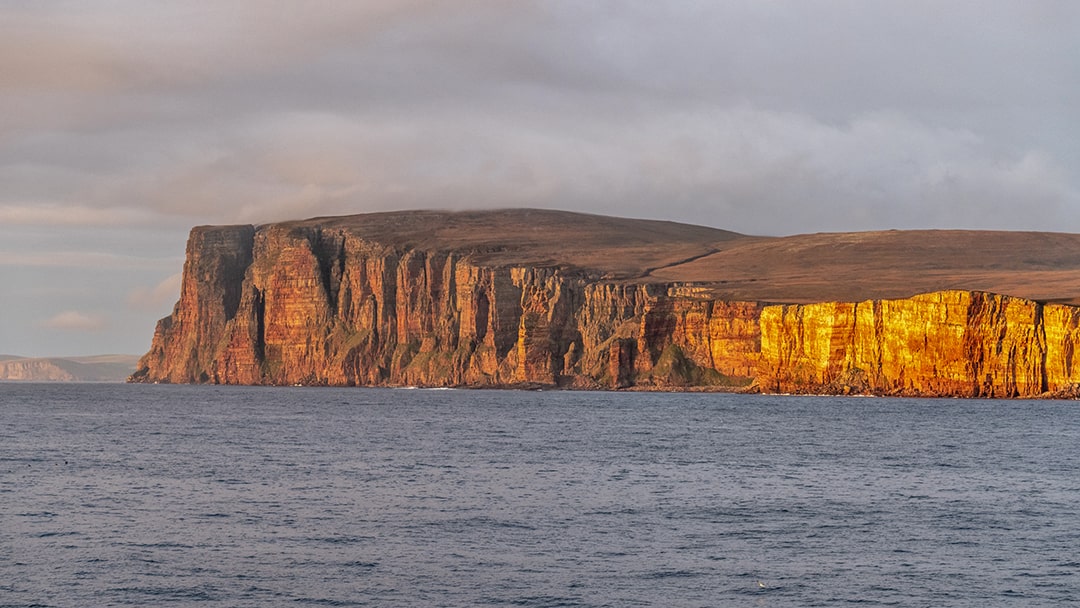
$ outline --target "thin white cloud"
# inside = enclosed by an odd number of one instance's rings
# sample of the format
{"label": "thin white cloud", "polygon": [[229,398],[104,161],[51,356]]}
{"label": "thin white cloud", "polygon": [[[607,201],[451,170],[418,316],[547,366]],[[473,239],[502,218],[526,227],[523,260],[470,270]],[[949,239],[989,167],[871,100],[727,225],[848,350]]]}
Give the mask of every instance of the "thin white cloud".
{"label": "thin white cloud", "polygon": [[106,329],[108,325],[107,321],[104,316],[96,314],[87,313],[71,310],[59,313],[42,322],[40,326],[50,329],[65,331],[94,332]]}
{"label": "thin white cloud", "polygon": [[103,226],[107,227],[145,225],[160,221],[156,214],[146,210],[126,208],[94,208],[81,205],[71,205],[51,203],[15,203],[13,204],[0,204],[0,224],[9,225],[55,225],[78,226]]}
{"label": "thin white cloud", "polygon": [[127,298],[128,305],[133,308],[145,310],[157,310],[176,301],[179,296],[182,279],[182,273],[177,273],[168,277],[153,287],[140,286],[129,291]]}
{"label": "thin white cloud", "polygon": [[91,251],[0,251],[0,266],[51,267],[109,269],[117,271],[139,269],[165,269],[174,268],[184,260],[179,257],[153,257],[127,256]]}

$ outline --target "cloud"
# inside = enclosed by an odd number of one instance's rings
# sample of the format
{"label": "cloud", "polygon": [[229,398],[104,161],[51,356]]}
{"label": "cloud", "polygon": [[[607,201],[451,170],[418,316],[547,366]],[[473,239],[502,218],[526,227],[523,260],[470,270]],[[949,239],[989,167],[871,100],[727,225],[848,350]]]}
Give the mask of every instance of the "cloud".
{"label": "cloud", "polygon": [[58,267],[100,269],[116,271],[142,269],[152,269],[156,270],[171,268],[182,262],[182,258],[168,257],[129,256],[93,251],[0,251],[0,266],[45,267]]}
{"label": "cloud", "polygon": [[127,298],[128,305],[133,308],[145,310],[157,310],[176,301],[179,295],[182,278],[182,273],[177,273],[168,277],[153,287],[137,287],[129,291]]}
{"label": "cloud", "polygon": [[12,204],[0,204],[0,223],[7,225],[61,225],[90,226],[145,225],[160,221],[154,214],[145,210],[115,207],[111,208],[94,208],[76,204],[70,205],[51,203],[16,203]]}
{"label": "cloud", "polygon": [[11,94],[0,95],[0,221],[7,225],[133,226],[266,221],[316,215],[421,207],[545,206],[679,219],[762,233],[894,227],[998,227],[1080,229],[1076,140],[1068,129],[1079,90],[1068,27],[1078,16],[1068,3],[1007,4],[906,2],[618,3],[464,1],[444,4],[410,0],[314,5],[237,0],[156,5],[121,1],[122,10],[101,11],[90,5],[69,5],[64,12],[31,2],[0,10],[11,33],[0,67]]}
{"label": "cloud", "polygon": [[94,332],[104,330],[108,325],[107,320],[103,316],[96,314],[89,314],[73,310],[62,312],[42,322],[41,326],[46,328],[65,331]]}
{"label": "cloud", "polygon": [[239,76],[246,81],[267,73],[290,71],[339,48],[364,48],[391,30],[423,35],[449,24],[499,23],[500,16],[512,19],[537,11],[526,3],[510,9],[497,0],[457,0],[453,3],[422,0],[371,0],[355,3],[327,3],[279,2],[270,7],[258,0],[195,0],[149,4],[135,0],[119,0],[106,9],[86,4],[5,6],[0,11],[5,36],[0,39],[0,75],[11,88],[26,91],[103,94],[118,93],[170,93],[221,84]]}
{"label": "cloud", "polygon": [[633,115],[633,129],[600,111],[577,120],[549,121],[512,109],[480,113],[433,114],[400,121],[389,115],[370,123],[332,114],[267,115],[237,131],[244,143],[230,160],[175,167],[155,182],[169,187],[137,191],[137,195],[164,210],[200,209],[220,222],[256,222],[320,215],[421,207],[468,208],[522,206],[559,207],[682,220],[771,235],[799,231],[966,226],[1033,229],[1068,224],[1071,210],[1080,200],[1070,174],[1051,154],[1039,149],[1002,150],[972,130],[930,126],[897,112],[872,112],[833,124],[802,113],[766,110],[747,104],[724,108],[705,104]]}

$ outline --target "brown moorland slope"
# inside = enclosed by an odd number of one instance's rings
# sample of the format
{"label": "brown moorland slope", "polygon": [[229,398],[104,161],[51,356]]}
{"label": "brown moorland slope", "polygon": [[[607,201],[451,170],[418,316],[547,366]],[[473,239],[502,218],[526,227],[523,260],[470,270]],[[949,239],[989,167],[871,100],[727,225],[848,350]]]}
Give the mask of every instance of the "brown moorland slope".
{"label": "brown moorland slope", "polygon": [[1080,303],[1080,234],[1033,232],[920,230],[814,234],[750,240],[733,240],[730,247],[696,260],[652,272],[651,277],[661,281],[710,281],[717,297],[782,302],[858,301],[870,299],[905,298],[920,293],[952,289],[994,292],[1043,302]]}
{"label": "brown moorland slope", "polygon": [[282,224],[286,226],[344,229],[366,240],[404,249],[419,248],[467,253],[478,264],[498,266],[545,266],[610,279],[643,282],[690,282],[703,284],[714,297],[735,300],[800,303],[910,297],[915,294],[950,289],[994,292],[1038,301],[1080,304],[1080,234],[1008,231],[926,230],[821,233],[781,237],[751,236],[709,227],[665,221],[622,218],[553,210],[510,209],[489,211],[405,211],[310,219]]}
{"label": "brown moorland slope", "polygon": [[894,230],[800,234],[789,237],[759,237],[675,222],[614,217],[546,210],[503,210],[478,212],[395,212],[291,221],[286,226],[346,229],[364,239],[402,248],[429,248],[469,253],[478,264],[496,266],[545,266],[618,280],[701,283],[716,298],[781,302],[845,301],[905,297],[948,289],[990,292],[1041,301],[1080,303],[1080,234],[965,230]]}
{"label": "brown moorland slope", "polygon": [[754,241],[758,239],[725,230],[666,221],[630,219],[561,211],[532,209],[505,209],[489,211],[425,211],[389,212],[337,217],[317,218],[281,224],[286,227],[344,230],[361,239],[400,249],[422,249],[467,254],[477,264],[488,266],[542,266],[616,279],[631,279],[647,275],[651,269],[673,265],[721,250],[732,241]]}

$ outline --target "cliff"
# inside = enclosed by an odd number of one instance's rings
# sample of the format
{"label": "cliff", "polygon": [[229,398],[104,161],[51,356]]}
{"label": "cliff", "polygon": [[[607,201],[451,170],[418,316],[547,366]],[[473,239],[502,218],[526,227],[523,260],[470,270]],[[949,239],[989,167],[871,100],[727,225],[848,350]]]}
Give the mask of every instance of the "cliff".
{"label": "cliff", "polygon": [[412,212],[319,219],[262,226],[198,227],[189,238],[181,295],[172,315],[161,321],[132,381],[251,384],[475,386],[542,386],[652,389],[722,387],[774,391],[976,396],[1025,396],[1049,393],[1070,394],[1080,377],[1072,362],[1080,313],[1075,307],[970,291],[946,291],[904,298],[845,303],[776,304],[724,297],[724,275],[694,276],[692,281],[660,281],[661,274],[682,272],[710,258],[769,241],[696,226],[530,210],[465,213]]}
{"label": "cliff", "polygon": [[854,393],[975,397],[1017,397],[1050,394],[1073,396],[1080,381],[1080,365],[1074,364],[1074,352],[1080,344],[1080,308],[977,292],[945,291],[903,299],[765,307],[759,323],[762,329],[760,386],[771,392]]}
{"label": "cliff", "polygon": [[11,356],[0,356],[0,381],[57,382],[123,382],[136,368],[137,357],[129,355],[100,355],[85,357],[53,357],[31,358]]}

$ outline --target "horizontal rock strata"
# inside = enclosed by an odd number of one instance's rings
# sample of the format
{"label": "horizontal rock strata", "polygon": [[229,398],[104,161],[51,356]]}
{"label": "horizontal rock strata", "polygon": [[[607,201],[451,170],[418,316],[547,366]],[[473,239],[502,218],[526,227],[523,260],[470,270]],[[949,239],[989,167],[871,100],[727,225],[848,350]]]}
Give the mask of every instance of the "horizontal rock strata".
{"label": "horizontal rock strata", "polygon": [[787,305],[721,300],[693,284],[614,279],[553,264],[505,265],[481,260],[469,251],[380,242],[342,226],[297,223],[259,226],[198,227],[189,239],[180,300],[171,315],[158,323],[151,347],[131,379],[140,382],[302,385],[521,386],[670,389],[721,387],[793,393],[849,393],[997,397],[1072,394],[1080,377],[1073,355],[1080,340],[1080,308],[970,291],[943,291],[903,299]]}

